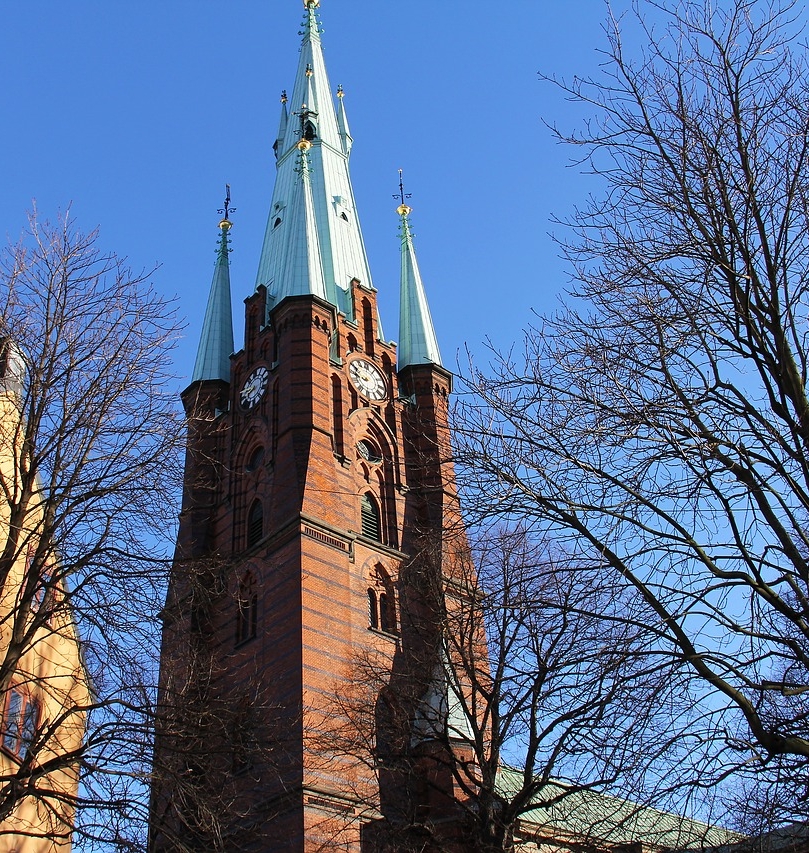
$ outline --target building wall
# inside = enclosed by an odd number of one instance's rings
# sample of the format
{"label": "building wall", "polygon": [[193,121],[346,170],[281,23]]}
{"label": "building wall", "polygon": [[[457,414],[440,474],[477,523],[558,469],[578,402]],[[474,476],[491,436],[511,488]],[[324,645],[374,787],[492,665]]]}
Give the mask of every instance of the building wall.
{"label": "building wall", "polygon": [[[9,651],[23,622],[26,626],[40,607],[53,615],[25,639],[22,654],[0,689],[1,728],[0,733],[0,785],[5,793],[14,780],[27,781],[20,773],[27,761],[34,776],[40,767],[54,760],[59,767],[34,781],[35,787],[49,793],[23,798],[0,826],[0,853],[65,853],[70,850],[75,798],[78,786],[78,760],[62,763],[58,757],[74,754],[80,749],[85,731],[85,710],[89,696],[76,627],[67,606],[61,605],[63,587],[46,580],[46,591],[35,593],[33,597],[25,590],[35,570],[47,577],[53,557],[35,557],[43,513],[35,493],[18,537],[11,536],[8,502],[0,500],[0,549],[11,555],[0,593],[0,661],[8,661]],[[18,471],[21,423],[15,390],[5,387],[0,392],[0,482],[6,494],[13,494],[19,483]],[[34,738],[37,745],[33,759],[26,758],[27,738],[12,738],[8,732],[13,694],[24,694],[26,702],[35,702],[38,708]]]}
{"label": "building wall", "polygon": [[[378,340],[376,293],[354,282],[355,321],[315,297],[292,297],[279,304],[266,324],[263,288],[246,301],[245,349],[233,357],[231,383],[195,383],[183,395],[190,422],[184,501],[176,564],[167,604],[162,657],[162,702],[168,717],[179,696],[176,686],[195,678],[179,661],[192,660],[193,578],[208,566],[219,565],[220,591],[207,602],[206,630],[197,634],[211,672],[209,702],[221,702],[222,714],[228,714],[223,697],[253,705],[258,742],[249,773],[234,774],[225,754],[236,746],[223,744],[223,761],[209,760],[207,771],[238,792],[239,816],[223,828],[247,850],[361,850],[361,828],[401,795],[391,780],[388,795],[372,760],[373,743],[351,745],[349,728],[372,741],[384,692],[396,679],[413,701],[424,694],[434,667],[417,647],[414,617],[431,613],[417,586],[405,581],[430,571],[453,573],[441,543],[444,522],[459,519],[448,452],[446,414],[449,374],[429,364],[407,373],[408,388],[400,387],[394,346]],[[155,791],[154,850],[174,850],[169,837],[184,821],[171,779]],[[383,400],[364,398],[352,382],[349,366],[355,357],[371,361],[384,374],[387,391]],[[262,366],[269,372],[267,389],[255,407],[245,410],[238,396],[247,378]],[[243,586],[247,576],[255,587],[255,635],[238,642],[245,609]],[[379,512],[379,536],[363,528],[362,501],[370,493]],[[258,500],[265,518],[260,542],[249,546],[250,512]],[[157,760],[170,753],[167,737],[158,740]]]}

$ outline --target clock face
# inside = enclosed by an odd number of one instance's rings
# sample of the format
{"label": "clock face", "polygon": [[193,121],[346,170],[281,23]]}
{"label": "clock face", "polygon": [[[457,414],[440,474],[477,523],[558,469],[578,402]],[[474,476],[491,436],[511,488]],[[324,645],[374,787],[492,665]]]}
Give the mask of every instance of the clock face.
{"label": "clock face", "polygon": [[240,401],[243,408],[250,409],[254,407],[261,399],[268,385],[269,373],[267,368],[262,366],[252,372],[245,382],[240,393]]}
{"label": "clock face", "polygon": [[348,371],[351,380],[357,390],[366,398],[376,401],[383,401],[387,395],[387,387],[385,378],[381,371],[373,364],[365,359],[357,358],[350,362]]}

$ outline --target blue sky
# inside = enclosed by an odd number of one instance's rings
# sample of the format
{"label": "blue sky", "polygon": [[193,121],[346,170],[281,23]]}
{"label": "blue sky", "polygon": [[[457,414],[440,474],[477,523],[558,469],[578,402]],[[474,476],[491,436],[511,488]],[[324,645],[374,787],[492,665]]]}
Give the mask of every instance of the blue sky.
{"label": "blue sky", "polygon": [[[300,0],[240,0],[226,4],[199,0],[141,0],[136,4],[110,0],[40,0],[27,4],[4,1],[0,54],[4,84],[0,96],[5,128],[0,140],[0,232],[14,240],[34,199],[43,215],[72,205],[73,215],[84,230],[100,225],[102,245],[127,256],[135,269],[161,264],[154,281],[162,292],[177,295],[189,327],[178,352],[177,372],[188,381],[213,268],[218,216],[226,181],[231,184],[235,208],[231,255],[237,342],[241,339],[242,300],[252,291],[274,177],[272,143],[277,129],[280,90],[292,87],[303,8]],[[568,76],[597,70],[607,6],[600,0],[438,3],[427,0],[322,0],[324,43],[332,85],[343,84],[353,136],[352,178],[387,337],[396,338],[398,303],[398,250],[396,206],[397,169],[402,167],[411,199],[416,246],[444,358],[449,368],[467,345],[480,354],[487,336],[503,347],[518,338],[532,311],[552,308],[569,275],[548,235],[551,214],[562,216],[598,186],[567,164],[573,152],[554,143],[542,120],[573,126],[577,119],[559,92],[538,80],[537,71]]]}

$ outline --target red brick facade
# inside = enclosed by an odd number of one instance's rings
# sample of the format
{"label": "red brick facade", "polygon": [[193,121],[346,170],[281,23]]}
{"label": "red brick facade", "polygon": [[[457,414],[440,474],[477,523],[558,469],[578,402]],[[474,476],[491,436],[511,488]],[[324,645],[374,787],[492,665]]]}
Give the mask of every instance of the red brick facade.
{"label": "red brick facade", "polygon": [[[442,540],[446,526],[461,527],[448,451],[447,401],[452,377],[437,365],[411,366],[397,376],[395,347],[378,340],[376,293],[353,282],[354,321],[315,296],[288,297],[267,316],[263,287],[246,301],[245,349],[232,358],[231,383],[196,381],[182,395],[189,417],[189,441],[177,556],[165,612],[161,673],[161,708],[155,762],[151,849],[157,852],[188,849],[257,851],[376,850],[375,830],[388,808],[394,811],[412,798],[408,783],[376,763],[379,722],[404,749],[413,707],[400,697],[422,695],[429,677],[428,652],[441,596],[434,579],[452,571]],[[350,380],[349,365],[355,357],[371,361],[385,375],[385,399],[366,399]],[[269,372],[266,387],[254,407],[246,410],[239,397],[245,382],[261,366]],[[351,748],[350,730],[374,743]]]}

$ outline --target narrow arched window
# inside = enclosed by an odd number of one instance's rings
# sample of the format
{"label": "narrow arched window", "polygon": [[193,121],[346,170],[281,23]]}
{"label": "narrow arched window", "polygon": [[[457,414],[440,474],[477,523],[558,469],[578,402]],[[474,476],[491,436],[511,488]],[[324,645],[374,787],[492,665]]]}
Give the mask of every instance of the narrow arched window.
{"label": "narrow arched window", "polygon": [[341,456],[344,454],[343,409],[343,404],[342,389],[340,381],[337,376],[332,376],[332,412],[333,430],[334,452]]}
{"label": "narrow arched window", "polygon": [[386,593],[383,592],[379,597],[379,627],[384,631],[391,633],[393,630],[390,617],[390,602]]}
{"label": "narrow arched window", "polygon": [[368,610],[369,626],[376,630],[379,626],[379,620],[377,598],[376,591],[370,587],[368,590]]}
{"label": "narrow arched window", "polygon": [[304,132],[304,138],[309,141],[314,140],[317,136],[315,125],[311,121],[307,121],[305,125]]}
{"label": "narrow arched window", "polygon": [[379,597],[379,622],[381,630],[388,633],[393,633],[395,630],[395,621],[392,615],[392,607],[390,599],[387,593],[382,593]]}
{"label": "narrow arched window", "polygon": [[369,610],[373,606],[372,628],[377,628],[387,634],[397,634],[396,611],[396,591],[389,575],[381,565],[376,565],[373,576],[373,586],[368,589]]}
{"label": "narrow arched window", "polygon": [[260,500],[256,499],[251,506],[248,516],[247,531],[247,547],[249,548],[255,545],[262,539],[264,531],[263,520],[263,507]]}
{"label": "narrow arched window", "polygon": [[362,308],[365,348],[365,352],[369,355],[374,356],[374,334],[373,313],[371,304],[368,299],[362,299]]}
{"label": "narrow arched window", "polygon": [[246,572],[242,577],[239,584],[237,603],[238,607],[237,618],[236,643],[240,644],[256,636],[257,628],[257,610],[258,596],[256,582],[252,572]]}
{"label": "narrow arched window", "polygon": [[369,493],[365,493],[361,499],[361,531],[363,536],[379,541],[381,540],[380,510],[375,498]]}

